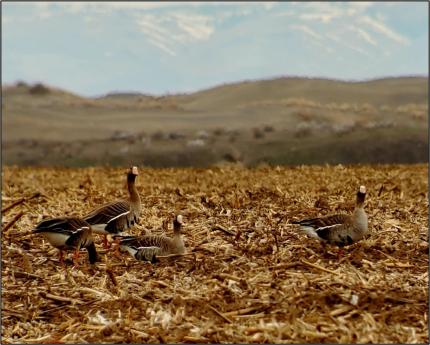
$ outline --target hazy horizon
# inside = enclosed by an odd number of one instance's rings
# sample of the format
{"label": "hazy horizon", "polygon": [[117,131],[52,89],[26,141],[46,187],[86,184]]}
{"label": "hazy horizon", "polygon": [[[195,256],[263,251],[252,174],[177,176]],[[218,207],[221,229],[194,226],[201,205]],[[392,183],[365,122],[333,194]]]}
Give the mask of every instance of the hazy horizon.
{"label": "hazy horizon", "polygon": [[249,82],[268,81],[286,78],[291,78],[316,80],[339,81],[339,82],[352,83],[370,82],[372,81],[401,78],[428,78],[428,75],[409,75],[405,74],[403,75],[390,75],[378,77],[374,77],[359,79],[345,79],[320,76],[310,76],[288,75],[271,76],[266,78],[254,79],[248,79],[226,82],[185,92],[178,91],[178,92],[155,93],[145,92],[139,90],[129,89],[131,90],[123,89],[114,89],[100,94],[92,95],[84,95],[65,88],[60,87],[40,81],[29,82],[25,80],[16,80],[12,82],[2,84],[2,87],[13,87],[22,82],[29,86],[33,86],[37,84],[41,84],[47,87],[58,89],[75,94],[82,97],[94,98],[104,96],[102,95],[117,94],[139,94],[156,97],[170,95],[182,95],[191,94],[229,85],[235,85]]}
{"label": "hazy horizon", "polygon": [[428,3],[389,3],[367,2],[307,3],[285,2],[228,3],[112,2],[105,3],[59,2],[45,2],[23,3],[2,2],[3,85],[23,81],[31,84],[39,82],[84,96],[94,97],[114,92],[136,92],[151,95],[190,93],[223,85],[255,80],[262,80],[292,77],[349,81],[361,81],[408,76],[428,77]]}

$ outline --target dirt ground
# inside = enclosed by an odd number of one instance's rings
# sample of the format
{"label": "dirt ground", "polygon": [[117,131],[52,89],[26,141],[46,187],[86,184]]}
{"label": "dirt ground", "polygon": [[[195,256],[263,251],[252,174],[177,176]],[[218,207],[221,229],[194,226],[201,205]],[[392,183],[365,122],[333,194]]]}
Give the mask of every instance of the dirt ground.
{"label": "dirt ground", "polygon": [[[268,167],[249,169],[229,165],[205,169],[141,169],[136,183],[144,205],[140,225],[130,233],[159,233],[176,213],[184,216],[183,234],[187,248],[187,256],[163,259],[157,264],[138,262],[125,253],[118,258],[102,248],[100,236],[95,234],[101,261],[90,267],[86,251],[81,254],[81,264],[75,268],[69,260],[65,271],[58,263],[58,252],[40,237],[28,233],[44,216],[82,215],[99,204],[126,196],[124,168],[94,168],[72,169],[2,167],[2,343],[224,343],[428,343],[428,164],[415,165]],[[369,219],[370,236],[346,249],[339,259],[337,248],[324,249],[318,242],[303,235],[291,222],[300,218],[352,211],[357,187],[363,183],[367,188],[366,209]],[[171,235],[171,222],[164,230]]]}

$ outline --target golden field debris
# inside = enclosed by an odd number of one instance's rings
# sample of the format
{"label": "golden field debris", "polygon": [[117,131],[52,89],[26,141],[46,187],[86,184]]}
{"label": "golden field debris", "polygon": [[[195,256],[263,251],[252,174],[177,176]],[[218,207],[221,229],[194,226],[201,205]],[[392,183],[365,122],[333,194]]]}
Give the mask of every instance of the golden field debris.
{"label": "golden field debris", "polygon": [[[100,261],[91,266],[84,250],[78,268],[69,262],[65,271],[58,263],[57,251],[40,237],[30,233],[33,227],[45,217],[80,216],[104,202],[126,197],[125,169],[101,167],[79,169],[3,167],[2,200],[2,343],[222,343],[428,343],[428,164],[413,165],[388,165],[261,167],[250,169],[229,165],[204,169],[188,168],[161,169],[141,168],[136,184],[142,200],[141,222],[130,234],[172,233],[171,219],[176,213],[184,216],[183,235],[187,250],[186,255],[162,258],[158,264],[137,261],[125,252],[117,258],[101,246],[101,236],[95,235]],[[304,235],[290,221],[342,212],[349,213],[354,208],[355,193],[359,184],[367,187],[365,209],[368,215],[370,236],[345,249],[339,260],[336,248],[323,248],[319,242]]]}

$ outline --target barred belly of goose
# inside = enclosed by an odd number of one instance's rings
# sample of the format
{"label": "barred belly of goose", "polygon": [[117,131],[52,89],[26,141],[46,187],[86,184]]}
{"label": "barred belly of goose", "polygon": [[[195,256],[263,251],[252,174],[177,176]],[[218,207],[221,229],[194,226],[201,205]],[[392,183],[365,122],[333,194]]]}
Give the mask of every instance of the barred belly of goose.
{"label": "barred belly of goose", "polygon": [[125,231],[131,228],[136,224],[138,224],[141,210],[141,201],[135,183],[136,178],[138,174],[138,168],[134,166],[127,171],[127,184],[129,196],[129,200],[119,200],[107,203],[95,209],[83,217],[85,221],[92,225],[93,232],[104,235],[104,239],[103,243],[105,248],[108,248],[107,237],[108,234],[117,234]]}
{"label": "barred belly of goose", "polygon": [[291,223],[300,225],[300,229],[306,234],[323,242],[341,247],[353,244],[362,239],[368,232],[368,219],[365,211],[364,210],[364,204],[366,193],[366,187],[361,185],[356,195],[356,205],[352,215],[339,214],[316,218],[300,220]]}
{"label": "barred belly of goose", "polygon": [[91,225],[79,218],[73,217],[62,217],[60,218],[55,218],[42,221],[32,231],[33,234],[41,234],[49,243],[60,251],[60,263],[64,266],[63,255],[63,251],[71,250],[75,250],[74,257],[75,265],[77,265],[77,261],[79,257],[79,252],[81,248],[85,248],[88,252],[89,260],[92,265],[97,261],[97,254],[92,235]]}
{"label": "barred belly of goose", "polygon": [[160,235],[130,236],[117,236],[120,238],[119,245],[121,249],[130,253],[136,260],[149,261],[153,263],[157,262],[157,256],[161,256],[175,254],[185,254],[185,247],[183,239],[181,235],[181,229],[183,222],[182,215],[176,215],[173,224],[173,237],[169,237]]}

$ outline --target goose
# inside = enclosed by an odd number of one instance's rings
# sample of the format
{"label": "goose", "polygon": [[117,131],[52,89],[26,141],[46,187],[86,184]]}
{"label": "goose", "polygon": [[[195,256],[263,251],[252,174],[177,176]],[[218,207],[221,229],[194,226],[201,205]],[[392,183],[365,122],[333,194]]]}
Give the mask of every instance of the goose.
{"label": "goose", "polygon": [[105,248],[108,248],[107,237],[108,234],[117,234],[126,230],[132,227],[139,222],[139,218],[141,210],[141,201],[135,183],[136,178],[138,174],[138,169],[135,165],[127,171],[127,184],[129,195],[129,200],[119,200],[107,203],[93,210],[82,218],[92,225],[93,232],[104,235],[104,239],[103,243]]}
{"label": "goose", "polygon": [[157,262],[156,256],[160,255],[183,254],[185,253],[185,246],[181,234],[181,227],[183,223],[182,215],[178,215],[174,217],[173,226],[173,237],[169,237],[160,235],[130,236],[122,236],[118,242],[121,249],[130,253],[136,260],[149,261],[153,263]]}
{"label": "goose", "polygon": [[299,221],[294,221],[291,223],[300,225],[300,229],[309,236],[317,239],[323,242],[341,247],[350,245],[362,239],[368,232],[368,219],[365,211],[364,210],[364,203],[366,194],[366,190],[365,186],[360,186],[356,196],[356,204],[352,215],[339,214],[316,218],[306,219]]}
{"label": "goose", "polygon": [[79,218],[73,217],[61,217],[59,218],[47,219],[37,224],[35,228],[32,231],[33,234],[41,234],[49,243],[60,251],[60,263],[64,265],[63,256],[63,251],[68,250],[75,250],[74,256],[74,260],[78,260],[79,256],[79,252],[81,248],[85,248],[88,252],[89,260],[92,265],[97,261],[97,252],[93,241],[91,225]]}

